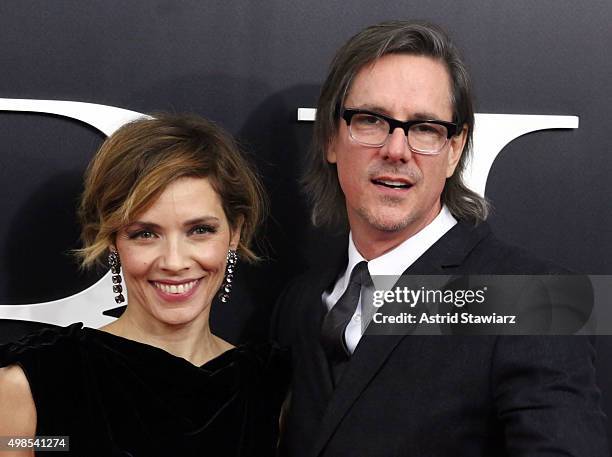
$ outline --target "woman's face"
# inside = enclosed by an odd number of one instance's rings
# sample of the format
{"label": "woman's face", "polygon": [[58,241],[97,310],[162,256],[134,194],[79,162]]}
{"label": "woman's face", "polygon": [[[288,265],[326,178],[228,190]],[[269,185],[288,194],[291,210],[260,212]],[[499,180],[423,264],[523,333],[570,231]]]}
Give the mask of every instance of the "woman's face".
{"label": "woman's face", "polygon": [[223,280],[228,249],[237,249],[241,229],[231,231],[219,197],[206,178],[181,178],[170,184],[150,208],[137,216],[133,222],[119,231],[116,238],[116,247],[122,263],[122,272],[128,291],[129,307],[141,315],[149,316],[157,321],[170,325],[183,325],[198,319],[208,319],[211,303]]}

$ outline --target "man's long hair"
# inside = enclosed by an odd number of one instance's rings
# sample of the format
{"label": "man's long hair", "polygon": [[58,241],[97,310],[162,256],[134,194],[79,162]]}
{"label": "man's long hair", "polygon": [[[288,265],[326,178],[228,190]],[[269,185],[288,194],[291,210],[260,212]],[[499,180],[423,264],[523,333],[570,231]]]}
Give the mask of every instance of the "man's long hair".
{"label": "man's long hair", "polygon": [[466,187],[462,180],[462,174],[471,153],[474,118],[470,78],[458,51],[443,30],[433,24],[413,22],[391,21],[368,27],[354,36],[340,48],[332,61],[328,75],[322,87],[318,104],[312,144],[308,154],[305,173],[302,182],[305,193],[312,206],[312,221],[315,226],[347,226],[347,219],[345,201],[338,179],[336,165],[327,162],[326,153],[331,141],[337,133],[341,110],[353,80],[361,69],[387,54],[405,54],[430,57],[443,63],[448,70],[452,87],[451,100],[453,107],[453,121],[460,127],[467,126],[467,139],[462,155],[453,175],[447,179],[441,197],[442,202],[457,219],[477,223],[487,218],[488,206],[486,200]]}

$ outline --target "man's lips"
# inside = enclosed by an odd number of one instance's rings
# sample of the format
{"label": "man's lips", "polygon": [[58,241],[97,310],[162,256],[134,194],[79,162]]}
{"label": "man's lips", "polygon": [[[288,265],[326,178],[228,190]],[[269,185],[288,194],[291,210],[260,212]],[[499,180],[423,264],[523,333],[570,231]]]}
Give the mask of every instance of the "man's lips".
{"label": "man's lips", "polygon": [[385,187],[393,189],[408,189],[413,185],[408,179],[401,177],[382,176],[378,176],[371,179],[371,182],[376,185]]}

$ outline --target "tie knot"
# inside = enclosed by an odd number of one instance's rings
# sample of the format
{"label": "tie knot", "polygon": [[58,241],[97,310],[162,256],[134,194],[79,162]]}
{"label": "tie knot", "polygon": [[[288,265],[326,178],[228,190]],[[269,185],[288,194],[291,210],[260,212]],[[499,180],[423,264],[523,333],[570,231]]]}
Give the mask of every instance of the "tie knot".
{"label": "tie knot", "polygon": [[354,267],[351,273],[349,284],[359,284],[360,286],[364,286],[368,285],[371,281],[371,279],[368,268],[368,263],[365,261],[361,261]]}

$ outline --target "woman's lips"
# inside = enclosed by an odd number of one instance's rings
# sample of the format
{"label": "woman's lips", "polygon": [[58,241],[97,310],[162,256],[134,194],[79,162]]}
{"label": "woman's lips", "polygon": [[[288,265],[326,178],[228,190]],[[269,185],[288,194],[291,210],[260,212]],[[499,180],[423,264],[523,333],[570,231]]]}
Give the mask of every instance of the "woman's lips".
{"label": "woman's lips", "polygon": [[192,280],[183,282],[171,281],[149,281],[154,287],[156,291],[164,300],[171,301],[182,301],[187,299],[193,295],[201,282],[201,279]]}

